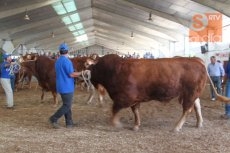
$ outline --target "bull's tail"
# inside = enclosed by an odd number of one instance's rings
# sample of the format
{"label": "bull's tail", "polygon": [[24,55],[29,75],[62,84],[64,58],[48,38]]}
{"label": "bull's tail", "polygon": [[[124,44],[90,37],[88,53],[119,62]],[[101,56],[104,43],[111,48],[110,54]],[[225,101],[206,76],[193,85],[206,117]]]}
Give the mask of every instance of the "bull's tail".
{"label": "bull's tail", "polygon": [[202,63],[206,70],[207,76],[210,82],[211,86],[213,89],[215,93],[217,100],[221,101],[219,102],[230,103],[230,98],[229,98],[225,96],[223,96],[217,93],[217,91],[210,77],[205,65],[204,61],[199,58],[195,58]]}
{"label": "bull's tail", "polygon": [[210,82],[211,86],[213,89],[218,100],[225,103],[229,103],[230,102],[230,98],[229,98],[225,96],[223,96],[217,93],[217,91],[209,75],[207,71],[207,75]]}

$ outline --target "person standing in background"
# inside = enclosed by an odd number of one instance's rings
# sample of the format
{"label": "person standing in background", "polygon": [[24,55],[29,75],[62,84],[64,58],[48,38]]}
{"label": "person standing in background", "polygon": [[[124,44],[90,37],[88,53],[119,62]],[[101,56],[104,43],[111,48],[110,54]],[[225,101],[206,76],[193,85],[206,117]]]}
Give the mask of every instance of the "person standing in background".
{"label": "person standing in background", "polygon": [[11,60],[11,55],[5,54],[3,54],[4,61],[3,62],[1,65],[1,83],[6,95],[6,99],[7,107],[8,109],[12,109],[14,107],[13,92],[11,84],[11,80],[10,67],[12,59]]}
{"label": "person standing in background", "polygon": [[[221,94],[221,85],[223,77],[225,74],[225,72],[222,64],[217,62],[216,63],[216,58],[215,56],[211,56],[210,61],[211,59],[211,63],[209,64],[208,65],[207,70],[208,68],[208,72],[212,81],[214,85],[217,89],[217,93],[220,94]],[[211,90],[211,100],[214,101],[216,100],[215,95],[215,94],[212,87],[210,88]]]}

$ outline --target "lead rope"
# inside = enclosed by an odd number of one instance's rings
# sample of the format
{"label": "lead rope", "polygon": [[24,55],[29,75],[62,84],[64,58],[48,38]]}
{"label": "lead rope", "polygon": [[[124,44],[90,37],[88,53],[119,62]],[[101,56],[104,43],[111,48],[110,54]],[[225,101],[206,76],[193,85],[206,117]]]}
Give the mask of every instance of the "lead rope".
{"label": "lead rope", "polygon": [[10,65],[9,72],[10,75],[15,75],[13,74],[18,73],[21,68],[21,65],[17,62],[19,61],[15,61],[15,63]]}
{"label": "lead rope", "polygon": [[91,76],[91,74],[89,70],[84,70],[86,71],[81,71],[82,73],[81,74],[85,83],[86,83],[87,87],[87,91],[89,91],[89,90],[92,86],[92,84],[90,80]]}

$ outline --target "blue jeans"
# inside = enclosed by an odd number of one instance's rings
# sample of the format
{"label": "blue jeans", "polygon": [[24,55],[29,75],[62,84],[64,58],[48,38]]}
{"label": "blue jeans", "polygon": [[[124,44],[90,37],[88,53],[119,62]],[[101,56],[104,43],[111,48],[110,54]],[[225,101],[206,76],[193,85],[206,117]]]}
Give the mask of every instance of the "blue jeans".
{"label": "blue jeans", "polygon": [[57,124],[58,119],[62,117],[64,114],[66,125],[71,125],[73,124],[72,115],[72,110],[71,110],[73,98],[74,93],[68,93],[66,94],[60,94],[63,102],[63,105],[57,110],[55,114],[53,114],[50,118],[52,122],[56,122]]}
{"label": "blue jeans", "polygon": [[[211,79],[214,85],[217,89],[217,93],[220,94],[221,94],[221,77],[219,76],[211,76]],[[212,87],[211,88],[211,98],[215,98],[215,94]]]}
{"label": "blue jeans", "polygon": [[[226,95],[224,96],[229,97],[230,97],[230,79],[228,79],[226,85]],[[225,114],[229,116],[230,116],[230,104],[226,103],[225,106]]]}

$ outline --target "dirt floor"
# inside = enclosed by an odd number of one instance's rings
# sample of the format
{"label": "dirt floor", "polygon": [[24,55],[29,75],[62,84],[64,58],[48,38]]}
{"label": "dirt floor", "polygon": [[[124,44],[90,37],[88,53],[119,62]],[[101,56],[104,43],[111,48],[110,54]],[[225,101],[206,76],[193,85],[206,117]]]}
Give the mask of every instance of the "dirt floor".
{"label": "dirt floor", "polygon": [[[182,112],[182,108],[176,99],[167,104],[162,104],[156,101],[141,104],[141,118],[142,124],[140,130],[136,132],[131,130],[134,118],[130,109],[124,109],[119,114],[124,127],[119,129],[115,128],[110,125],[111,110],[112,102],[110,98],[106,95],[104,104],[101,108],[96,98],[92,104],[86,104],[88,93],[78,89],[75,94],[73,108],[73,119],[77,122],[78,126],[71,129],[64,128],[64,118],[60,119],[60,124],[63,128],[59,129],[53,129],[48,122],[48,118],[58,109],[53,107],[51,93],[46,92],[43,104],[40,99],[41,92],[40,88],[36,89],[34,83],[31,89],[25,88],[20,90],[14,94],[15,106],[15,110],[9,110],[5,108],[5,94],[1,88],[0,91],[0,153],[12,153],[16,152],[23,153],[110,153],[199,153],[230,153],[230,120],[226,120],[220,119],[220,115],[224,113],[223,103],[210,101],[209,94],[209,86],[201,98],[201,103],[204,122],[204,126],[199,129],[195,127],[196,123],[195,113],[193,111],[189,116],[187,121],[180,132],[173,132],[171,131],[178,120]],[[59,103],[61,101],[59,96]]]}

